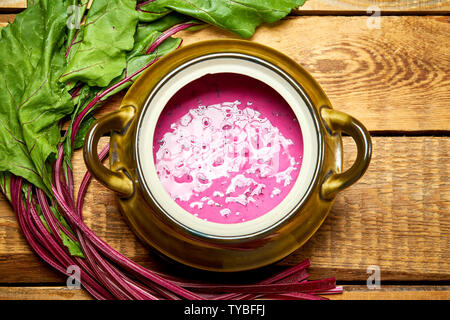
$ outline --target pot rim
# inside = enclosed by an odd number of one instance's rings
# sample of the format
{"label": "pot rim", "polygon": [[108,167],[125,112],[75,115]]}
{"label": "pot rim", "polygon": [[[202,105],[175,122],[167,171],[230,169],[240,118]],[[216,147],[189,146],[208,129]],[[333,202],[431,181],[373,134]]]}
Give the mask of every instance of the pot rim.
{"label": "pot rim", "polygon": [[[300,83],[278,66],[258,55],[252,48],[258,47],[268,51],[266,47],[258,44],[237,40],[232,41],[235,47],[237,42],[241,45],[240,50],[233,49],[227,50],[215,50],[214,42],[224,42],[224,40],[212,40],[185,47],[176,51],[179,55],[188,50],[193,51],[195,56],[195,48],[201,45],[210,47],[209,53],[204,54],[200,54],[195,57],[177,65],[175,68],[168,70],[152,89],[146,98],[138,117],[134,139],[134,158],[136,162],[136,174],[147,201],[152,201],[170,222],[179,229],[184,230],[195,237],[217,241],[230,241],[260,238],[268,234],[273,232],[292,219],[300,210],[304,203],[308,200],[312,193],[313,188],[318,182],[323,160],[323,136],[320,118],[316,108]],[[256,62],[276,73],[289,83],[304,103],[311,117],[314,128],[315,142],[317,146],[317,154],[315,164],[311,178],[302,196],[290,210],[273,223],[258,230],[246,234],[232,235],[219,235],[200,231],[185,224],[179,221],[170,214],[166,208],[161,205],[154,196],[152,191],[147,182],[142,167],[141,159],[139,151],[139,139],[143,122],[151,101],[161,88],[177,73],[200,60],[220,58],[242,58]],[[324,93],[314,80],[314,89]],[[283,201],[296,189],[293,187]],[[294,62],[296,67],[302,69],[299,65]],[[285,60],[290,58],[282,55]],[[304,128],[300,126],[303,134]],[[300,174],[295,181],[299,180]],[[269,47],[270,51],[275,51]],[[280,53],[277,54],[279,60]],[[161,183],[161,188],[165,191]],[[156,128],[152,127],[153,132]],[[166,59],[161,61],[167,61],[168,57]],[[151,144],[153,147],[153,140]]]}

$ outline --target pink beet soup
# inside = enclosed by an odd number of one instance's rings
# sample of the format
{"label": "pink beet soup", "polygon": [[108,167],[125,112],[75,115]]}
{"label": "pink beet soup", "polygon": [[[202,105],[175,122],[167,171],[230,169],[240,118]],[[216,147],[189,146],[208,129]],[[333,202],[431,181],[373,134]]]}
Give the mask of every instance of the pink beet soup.
{"label": "pink beet soup", "polygon": [[155,164],[158,176],[165,189],[174,201],[188,212],[201,219],[213,222],[228,224],[239,223],[252,220],[261,216],[273,209],[286,197],[297,179],[302,164],[303,152],[303,142],[301,130],[297,118],[285,100],[267,84],[248,76],[231,73],[207,74],[186,85],[170,99],[159,118],[155,132],[153,146]]}

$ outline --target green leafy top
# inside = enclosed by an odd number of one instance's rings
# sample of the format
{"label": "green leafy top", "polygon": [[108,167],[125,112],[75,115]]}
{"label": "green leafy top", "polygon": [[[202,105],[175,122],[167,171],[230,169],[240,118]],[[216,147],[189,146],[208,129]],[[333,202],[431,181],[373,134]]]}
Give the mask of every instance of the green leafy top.
{"label": "green leafy top", "polygon": [[126,52],[132,49],[134,43],[133,38],[138,20],[138,15],[135,9],[136,5],[136,0],[95,0],[88,12],[86,22],[81,31],[82,42],[77,48],[69,64],[60,79],[65,82],[78,80],[86,83],[90,86],[94,86],[103,87],[108,85],[112,79],[120,75],[126,63]]}
{"label": "green leafy top", "polygon": [[[56,158],[56,145],[61,138],[58,121],[66,115],[72,112],[73,106],[70,96],[62,85],[58,83],[58,79],[65,66],[65,61],[62,49],[65,36],[66,20],[66,7],[60,2],[42,0],[35,1],[33,6],[17,16],[15,22],[3,28],[0,45],[0,171],[8,171],[29,181],[36,186],[48,191],[50,176],[47,160]],[[14,61],[11,61],[11,53],[14,53]]]}
{"label": "green leafy top", "polygon": [[[64,143],[65,163],[70,167],[70,159],[73,149],[81,147],[85,133],[94,120],[91,112],[96,105],[113,94],[128,87],[138,77],[140,72],[161,56],[179,47],[181,40],[170,37],[170,31],[179,30],[177,24],[182,23],[184,27],[190,27],[197,19],[237,33],[244,37],[250,37],[260,23],[277,21],[288,14],[292,8],[303,4],[304,0],[164,0],[147,1],[136,6],[136,0],[94,0],[81,30],[69,29],[70,22],[80,22],[83,17],[68,17],[70,5],[80,5],[82,15],[87,7],[87,0],[30,0],[25,11],[17,15],[14,23],[0,29],[0,188],[10,201],[12,192],[10,186],[12,175],[19,176],[27,181],[23,186],[31,184],[47,193],[52,199],[52,166],[58,154],[57,147],[60,142]],[[61,231],[61,240],[72,255],[84,256],[79,244]],[[66,137],[62,137],[61,120],[71,117]],[[70,228],[56,208],[51,207],[54,215],[70,232]],[[77,123],[78,133],[72,143],[71,135],[75,119],[83,121]],[[26,188],[21,191],[26,195]],[[46,223],[41,213],[40,218]]]}
{"label": "green leafy top", "polygon": [[143,18],[145,13],[151,13],[151,17],[159,18],[158,14],[162,15],[166,14],[172,10],[189,16],[219,27],[236,33],[245,38],[252,36],[257,26],[264,22],[271,23],[279,20],[286,16],[293,8],[303,5],[306,0],[217,0],[213,1],[209,0],[157,0],[153,1],[144,1],[139,7]]}

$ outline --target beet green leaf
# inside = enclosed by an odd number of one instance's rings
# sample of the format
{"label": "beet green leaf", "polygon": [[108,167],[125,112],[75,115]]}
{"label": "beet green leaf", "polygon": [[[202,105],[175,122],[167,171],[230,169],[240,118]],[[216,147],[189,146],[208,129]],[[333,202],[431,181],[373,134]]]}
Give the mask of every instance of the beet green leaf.
{"label": "beet green leaf", "polygon": [[286,16],[294,8],[303,5],[306,0],[200,0],[156,0],[154,1],[145,1],[138,5],[138,10],[142,12],[141,17],[145,17],[145,13],[150,13],[149,18],[153,17],[158,19],[158,14],[167,14],[168,10],[172,10],[192,17],[236,33],[245,38],[252,36],[257,26],[264,22],[271,23],[279,20]]}
{"label": "beet green leaf", "polygon": [[115,77],[120,75],[125,67],[126,61],[126,52],[132,49],[134,44],[134,36],[138,19],[135,0],[94,0],[88,12],[85,24],[84,24],[77,37],[77,42],[83,40],[76,48],[72,48],[71,57],[69,64],[61,77],[62,82],[75,81],[79,80],[86,83],[90,86],[106,87]]}
{"label": "beet green leaf", "polygon": [[[65,60],[62,48],[64,44],[67,14],[67,8],[63,2],[42,0],[36,2],[25,11],[17,16],[15,22],[3,28],[0,45],[0,171],[7,171],[24,178],[36,186],[48,192],[51,173],[48,160],[53,160],[56,156],[56,146],[60,139],[59,120],[72,112],[73,106],[70,96],[57,80],[65,66]],[[10,59],[14,52],[14,64]]]}

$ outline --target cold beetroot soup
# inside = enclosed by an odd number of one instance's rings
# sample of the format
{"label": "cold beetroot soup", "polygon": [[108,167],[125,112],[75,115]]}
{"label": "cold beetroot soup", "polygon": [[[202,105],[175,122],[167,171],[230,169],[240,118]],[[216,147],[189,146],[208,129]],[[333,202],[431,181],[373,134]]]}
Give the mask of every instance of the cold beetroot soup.
{"label": "cold beetroot soup", "polygon": [[299,174],[303,157],[303,139],[299,122],[288,104],[276,91],[266,84],[249,76],[232,73],[220,73],[206,75],[186,85],[169,100],[157,122],[153,144],[153,154],[158,177],[167,192],[176,203],[194,216],[207,221],[225,224],[239,223],[255,219],[274,209],[289,193]]}

